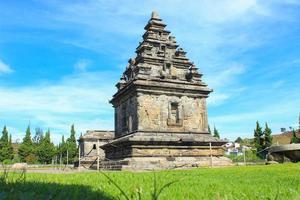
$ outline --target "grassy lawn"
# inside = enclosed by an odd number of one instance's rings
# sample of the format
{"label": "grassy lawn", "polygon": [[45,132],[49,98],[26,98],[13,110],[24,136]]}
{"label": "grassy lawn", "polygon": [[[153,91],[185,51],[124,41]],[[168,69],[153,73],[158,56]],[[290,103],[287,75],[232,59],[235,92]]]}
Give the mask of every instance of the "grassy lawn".
{"label": "grassy lawn", "polygon": [[[281,199],[300,199],[300,163],[298,164],[283,164],[267,166],[254,166],[206,169],[200,169],[167,171],[155,172],[157,186],[158,190],[165,184],[171,181],[178,181],[163,190],[158,199],[178,199],[182,200],[191,199]],[[17,174],[9,174],[8,183],[0,183],[0,199],[119,199],[125,199],[117,188],[103,174],[95,172],[95,173],[54,174],[42,174],[26,173],[26,181],[14,181],[12,180],[20,175]],[[142,199],[150,199],[154,189],[154,172],[148,172],[134,173],[128,172],[104,172],[122,188],[130,199],[138,199],[139,192]]]}

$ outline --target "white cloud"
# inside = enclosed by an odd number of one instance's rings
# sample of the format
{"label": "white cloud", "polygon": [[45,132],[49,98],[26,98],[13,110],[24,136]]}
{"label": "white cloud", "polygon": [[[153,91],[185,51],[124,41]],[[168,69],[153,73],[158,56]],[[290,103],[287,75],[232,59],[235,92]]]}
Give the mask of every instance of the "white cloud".
{"label": "white cloud", "polygon": [[10,66],[6,64],[0,59],[0,76],[2,74],[6,74],[14,72],[13,71],[13,70]]}
{"label": "white cloud", "polygon": [[[229,0],[221,1],[211,1],[207,0],[197,1],[188,0],[175,2],[171,0],[161,1],[144,2],[138,5],[135,1],[127,1],[125,6],[117,1],[101,2],[103,1],[91,1],[66,3],[60,2],[45,2],[56,11],[46,16],[51,24],[47,24],[49,27],[59,29],[69,29],[76,32],[76,36],[71,38],[61,38],[63,42],[90,49],[99,52],[113,52],[117,54],[126,50],[130,47],[135,47],[128,43],[128,39],[137,43],[142,33],[142,29],[149,18],[151,10],[156,10],[160,13],[162,18],[172,27],[171,31],[178,32],[182,35],[190,33],[193,37],[180,37],[185,39],[185,44],[187,44],[187,40],[196,41],[195,47],[199,45],[199,43],[206,42],[213,47],[217,42],[229,40],[223,38],[228,35],[228,30],[223,30],[226,25],[236,24],[237,27],[245,23],[250,23],[262,17],[267,17],[275,14],[270,11],[269,6],[255,0],[239,0],[233,1]],[[116,36],[120,39],[127,38],[121,42],[117,44],[118,48],[107,48],[107,46],[116,42]],[[244,41],[249,42],[249,38]],[[230,39],[236,39],[236,36]],[[44,22],[41,26],[45,26]],[[202,37],[206,34],[206,38]]]}
{"label": "white cloud", "polygon": [[225,87],[229,85],[233,82],[234,82],[237,77],[238,76],[242,74],[246,71],[246,67],[243,64],[239,63],[232,63],[227,66],[217,69],[215,70],[217,71],[212,72],[207,76],[206,77],[207,82],[210,86],[214,88],[218,88]]}
{"label": "white cloud", "polygon": [[[211,106],[218,106],[230,100],[245,88],[240,82],[240,78],[246,71],[250,73],[257,70],[246,60],[241,59],[245,53],[272,41],[280,35],[283,27],[278,21],[283,20],[298,20],[293,13],[287,13],[290,9],[284,10],[281,5],[298,2],[294,0],[279,1],[235,0],[214,1],[208,0],[196,1],[192,0],[178,1],[169,0],[163,1],[156,0],[139,3],[129,0],[125,6],[117,1],[91,1],[66,3],[61,1],[44,1],[52,11],[42,16],[40,12],[32,13],[30,19],[25,16],[23,26],[35,26],[35,28],[73,33],[71,38],[68,34],[45,35],[44,37],[55,37],[55,41],[58,41],[94,51],[103,55],[108,55],[115,59],[115,63],[124,63],[133,53],[143,33],[143,28],[152,10],[157,10],[163,19],[168,24],[167,28],[177,37],[178,43],[184,47],[192,61],[194,61],[204,74],[204,79],[214,91],[208,101]],[[88,59],[81,59],[74,66],[75,70],[81,72],[79,76],[66,77],[58,84],[38,85],[29,87],[9,88],[0,88],[0,95],[6,95],[6,99],[0,98],[0,116],[8,116],[4,113],[11,113],[27,120],[31,118],[57,130],[68,131],[69,125],[75,121],[80,131],[90,127],[108,128],[112,126],[113,118],[109,119],[103,118],[104,113],[110,113],[112,108],[107,102],[114,90],[115,81],[105,79],[105,75],[98,74],[92,75],[86,72],[91,63]],[[272,116],[267,114],[277,110],[277,106],[270,110],[245,113],[241,111],[228,115],[220,113],[219,118],[215,116],[211,119],[219,123],[240,123],[247,120],[254,120],[258,117]],[[291,66],[299,67],[299,59],[295,59]],[[245,132],[243,126],[236,126]],[[229,124],[228,127],[235,127],[235,124]],[[285,117],[290,113],[284,113]],[[297,107],[297,103],[292,106]],[[255,90],[259,88],[251,88]]]}
{"label": "white cloud", "polygon": [[282,86],[285,82],[284,80],[279,80],[273,83],[273,88],[276,89]]}
{"label": "white cloud", "polygon": [[[74,123],[77,131],[77,135],[84,132],[89,129],[113,129],[113,109],[109,102],[115,90],[114,86],[115,80],[114,74],[107,72],[96,72],[92,73],[82,73],[75,75],[66,76],[59,82],[51,84],[40,84],[28,87],[0,87],[0,96],[6,98],[0,98],[0,123],[11,122],[6,124],[11,127],[24,127],[24,131],[30,120],[31,128],[40,127],[44,129],[50,128],[56,143],[63,133],[67,137],[69,134],[70,125]],[[21,139],[24,135],[23,131],[12,129],[12,133],[14,140]]]}
{"label": "white cloud", "polygon": [[214,106],[222,104],[222,103],[228,99],[229,99],[229,95],[225,94],[212,93],[208,99],[208,101],[207,102],[209,106]]}
{"label": "white cloud", "polygon": [[[209,118],[210,124],[216,124],[217,128],[222,131],[222,136],[227,138],[234,139],[239,136],[247,137],[251,137],[255,126],[255,122],[258,121],[260,122],[261,126],[264,126],[265,122],[270,126],[274,134],[278,133],[281,127],[288,127],[294,124],[293,122],[289,121],[282,117],[283,116],[292,115],[296,122],[298,118],[298,111],[299,100],[293,97],[297,96],[295,94],[294,96],[286,97],[274,102],[269,102],[269,105],[261,106],[255,106],[255,102],[251,101],[254,105],[250,106],[251,110],[247,109],[243,111],[239,110],[231,111],[230,114],[224,114],[220,113],[216,116],[210,116]],[[243,135],[242,133],[238,131],[243,131]]]}
{"label": "white cloud", "polygon": [[292,61],[291,64],[298,65],[296,66],[300,67],[300,59],[296,59]]}
{"label": "white cloud", "polygon": [[91,64],[91,60],[87,59],[81,59],[77,61],[74,66],[75,70],[81,72],[85,72],[90,65]]}
{"label": "white cloud", "polygon": [[[220,68],[206,76],[206,81],[210,87],[214,89],[213,93],[212,93],[208,99],[208,104],[211,106],[218,106],[229,100],[232,96],[238,93],[239,94],[244,91],[246,87],[243,87],[238,84],[238,77],[246,71],[246,67],[242,64],[238,63],[232,63],[227,67]],[[232,87],[230,86],[233,85]]]}

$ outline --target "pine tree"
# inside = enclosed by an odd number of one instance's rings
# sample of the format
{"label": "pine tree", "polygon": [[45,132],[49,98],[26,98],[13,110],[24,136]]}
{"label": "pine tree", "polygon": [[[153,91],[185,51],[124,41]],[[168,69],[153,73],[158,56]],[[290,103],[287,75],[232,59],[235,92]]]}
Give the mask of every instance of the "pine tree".
{"label": "pine tree", "polygon": [[243,139],[240,137],[239,137],[234,141],[237,143],[243,143]]}
{"label": "pine tree", "polygon": [[[44,136],[43,134],[43,130],[41,128],[37,127],[35,130],[35,134],[33,138],[32,139],[32,153],[37,157],[38,157],[38,152],[42,141]],[[39,162],[39,158],[36,159],[38,159]]]}
{"label": "pine tree", "polygon": [[9,138],[9,144],[12,145],[12,137],[10,133]]}
{"label": "pine tree", "polygon": [[78,154],[76,140],[75,133],[76,135],[74,124],[71,127],[71,131],[70,131],[71,133],[69,138],[67,139],[66,144],[68,153],[68,157],[69,163],[71,163],[75,162],[78,156]]}
{"label": "pine tree", "polygon": [[256,127],[254,131],[254,146],[256,147],[257,151],[257,155],[262,158],[264,157],[264,153],[262,151],[264,148],[264,139],[262,129],[260,126],[258,120],[256,123]]}
{"label": "pine tree", "polygon": [[9,146],[9,150],[10,158],[8,159],[11,159],[9,160],[14,159],[15,155],[12,142],[12,136],[13,135],[9,134],[9,140],[8,144]]}
{"label": "pine tree", "polygon": [[66,151],[67,149],[64,137],[64,135],[62,135],[61,143],[59,143],[58,148],[58,152],[57,152],[59,155],[58,154],[59,158],[61,158],[63,163],[67,163],[65,162],[66,160]]}
{"label": "pine tree", "polygon": [[12,136],[10,133],[9,136],[8,147],[9,155],[10,155],[8,159],[10,160],[14,158],[14,151],[12,143]]}
{"label": "pine tree", "polygon": [[45,134],[45,135],[40,142],[39,147],[38,145],[37,153],[38,161],[41,163],[46,164],[50,164],[55,153],[55,147],[53,143],[51,141],[50,134],[50,130],[48,130]]}
{"label": "pine tree", "polygon": [[69,141],[76,142],[76,140],[75,133],[76,135],[74,124],[72,124],[71,127],[71,134],[69,140]]}
{"label": "pine tree", "polygon": [[270,128],[269,129],[267,122],[265,125],[265,129],[263,135],[264,133],[264,148],[270,147],[272,144],[272,142],[273,138],[271,134],[272,132]]}
{"label": "pine tree", "polygon": [[219,138],[220,138],[219,132],[214,125],[214,135],[212,136]]}
{"label": "pine tree", "polygon": [[18,153],[20,157],[21,161],[30,163],[34,163],[36,160],[34,153],[33,149],[34,150],[32,141],[31,137],[31,133],[30,126],[28,126],[26,132],[25,137],[23,139],[22,143],[21,143],[19,148]]}
{"label": "pine tree", "polygon": [[38,146],[43,139],[44,136],[43,131],[41,128],[36,128],[35,131],[35,136],[34,136],[32,141],[33,141],[34,144]]}
{"label": "pine tree", "polygon": [[9,142],[9,138],[8,133],[6,126],[4,126],[3,129],[2,133],[2,137],[1,137],[0,141],[4,143],[8,143]]}
{"label": "pine tree", "polygon": [[5,125],[2,132],[2,135],[0,139],[0,162],[3,162],[5,160],[12,160],[13,158],[13,150],[11,140],[11,136],[9,137],[8,131]]}
{"label": "pine tree", "polygon": [[211,134],[210,124],[209,126],[208,124],[208,132]]}

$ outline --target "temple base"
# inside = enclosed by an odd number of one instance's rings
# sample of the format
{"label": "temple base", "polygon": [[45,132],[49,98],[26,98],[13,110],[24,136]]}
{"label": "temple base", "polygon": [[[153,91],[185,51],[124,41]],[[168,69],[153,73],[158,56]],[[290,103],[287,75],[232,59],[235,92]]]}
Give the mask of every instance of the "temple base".
{"label": "temple base", "polygon": [[232,161],[228,158],[222,156],[220,157],[174,157],[170,158],[162,157],[142,157],[126,158],[121,160],[109,161],[101,161],[100,166],[100,170],[115,170],[136,171],[149,171],[160,170],[181,169],[185,169],[203,167],[213,167],[232,166]]}
{"label": "temple base", "polygon": [[100,168],[107,170],[135,170],[133,171],[150,170],[175,169],[180,168],[204,167],[213,166],[228,166],[232,164],[231,160],[223,156],[224,154],[224,150],[221,146],[226,142],[213,137],[207,133],[200,134],[198,133],[154,133],[137,132],[114,140],[100,147],[105,151],[106,161],[101,161]]}

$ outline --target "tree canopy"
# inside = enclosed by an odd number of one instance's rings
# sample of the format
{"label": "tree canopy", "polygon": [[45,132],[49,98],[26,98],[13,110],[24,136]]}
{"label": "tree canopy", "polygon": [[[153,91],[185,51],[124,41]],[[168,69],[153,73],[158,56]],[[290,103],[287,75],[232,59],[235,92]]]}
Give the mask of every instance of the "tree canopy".
{"label": "tree canopy", "polygon": [[270,147],[272,144],[272,142],[273,138],[271,134],[272,134],[272,132],[270,128],[269,129],[267,122],[265,125],[265,129],[263,133],[264,135],[264,148]]}
{"label": "tree canopy", "polygon": [[256,127],[254,130],[254,138],[253,142],[255,147],[256,147],[258,156],[259,156],[262,158],[264,158],[266,154],[266,148],[270,147],[272,144],[272,139],[273,139],[271,134],[272,132],[267,123],[265,123],[265,128],[263,132],[261,127],[258,121],[256,123]]}
{"label": "tree canopy", "polygon": [[7,129],[5,125],[3,128],[2,135],[0,139],[0,162],[2,162],[6,160],[10,160],[13,159],[13,149],[11,141],[11,134],[10,137]]}
{"label": "tree canopy", "polygon": [[36,162],[36,158],[34,154],[34,150],[32,141],[31,136],[31,131],[30,126],[29,124],[26,130],[25,137],[24,137],[22,142],[19,147],[18,152],[20,158],[22,162],[32,163]]}
{"label": "tree canopy", "polygon": [[213,136],[219,138],[220,138],[220,135],[218,130],[217,130],[215,126],[214,127],[214,131],[212,132],[214,132]]}

